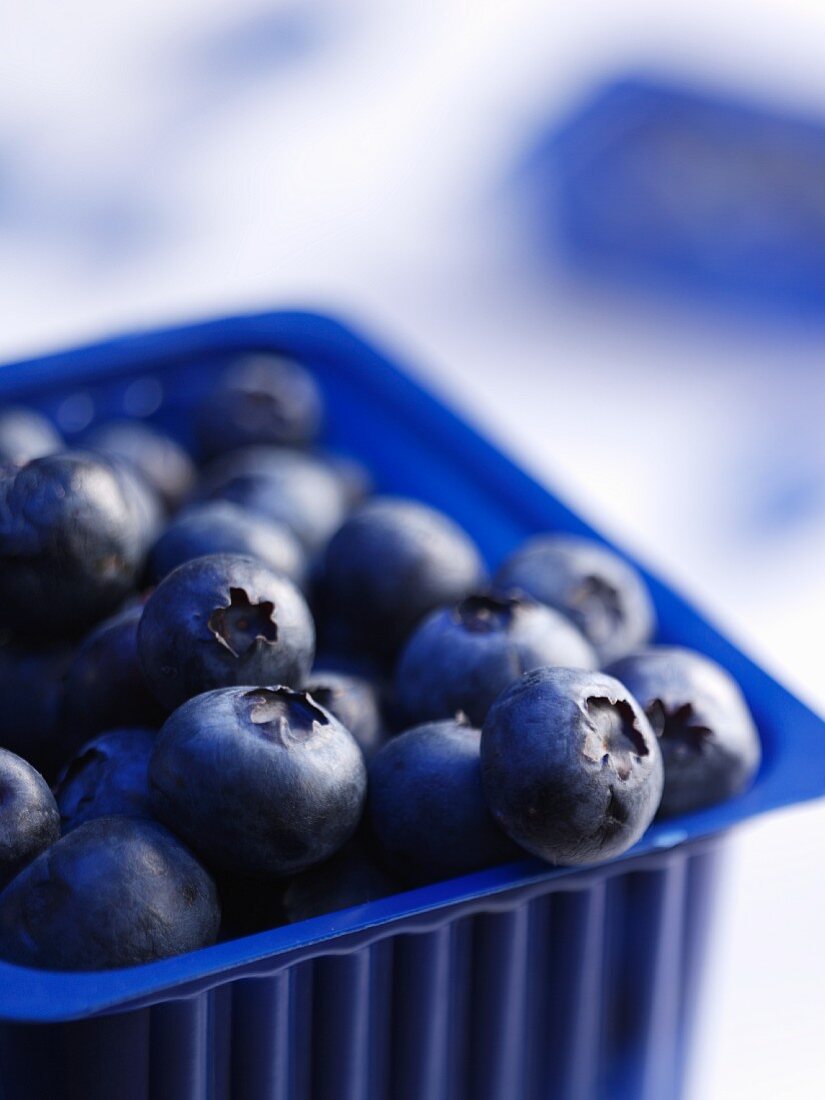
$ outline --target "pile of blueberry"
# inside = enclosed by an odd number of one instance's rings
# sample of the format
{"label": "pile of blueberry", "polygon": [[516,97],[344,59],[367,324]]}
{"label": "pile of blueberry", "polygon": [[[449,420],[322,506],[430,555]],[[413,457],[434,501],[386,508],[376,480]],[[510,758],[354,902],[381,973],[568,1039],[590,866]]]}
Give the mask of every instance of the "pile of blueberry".
{"label": "pile of blueberry", "polygon": [[555,864],[587,864],[617,856],[638,841],[655,816],[682,813],[742,792],[759,767],[759,740],[741,692],[725,671],[698,652],[650,645],[656,627],[650,597],[638,573],[600,543],[562,535],[538,535],[516,549],[490,577],[472,539],[447,516],[415,500],[371,494],[370,474],[356,461],[318,448],[324,410],[317,384],[304,368],[276,356],[239,357],[192,413],[201,469],[175,440],[141,420],[94,425],[70,450],[40,413],[19,407],[0,411],[0,883],[0,957],[25,965],[75,971],[132,965],[372,899],[401,889],[532,855]]}

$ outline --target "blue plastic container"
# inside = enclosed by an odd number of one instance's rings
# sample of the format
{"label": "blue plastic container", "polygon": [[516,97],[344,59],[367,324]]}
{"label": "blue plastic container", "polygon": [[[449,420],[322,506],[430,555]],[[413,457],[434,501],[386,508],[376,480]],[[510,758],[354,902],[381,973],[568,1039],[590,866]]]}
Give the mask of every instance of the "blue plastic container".
{"label": "blue plastic container", "polygon": [[[757,813],[825,794],[825,725],[723,637],[669,588],[648,575],[661,623],[660,639],[697,647],[725,665],[742,685],[760,728],[765,756],[755,787],[734,801],[652,828],[633,853],[607,866],[582,871],[553,869],[530,859],[138,968],[89,974],[39,972],[0,963],[0,1064],[3,1097],[144,1100],[619,1100],[671,1100],[681,1092],[723,833]],[[329,440],[368,461],[382,489],[413,493],[452,513],[473,534],[492,564],[530,533],[550,529],[594,535],[584,522],[370,347],[331,320],[297,312],[243,317],[133,336],[0,369],[0,400],[33,402],[66,427],[82,428],[88,419],[141,410],[186,439],[189,407],[231,352],[256,349],[278,350],[308,363],[323,385],[330,410]]]}
{"label": "blue plastic container", "polygon": [[[822,314],[825,289],[825,123],[692,87],[641,77],[628,77],[598,89],[536,150],[529,167],[544,209],[538,219],[553,226],[569,257],[601,273],[658,289],[665,287],[738,306],[770,306],[781,312]],[[548,217],[556,196],[556,220]]]}

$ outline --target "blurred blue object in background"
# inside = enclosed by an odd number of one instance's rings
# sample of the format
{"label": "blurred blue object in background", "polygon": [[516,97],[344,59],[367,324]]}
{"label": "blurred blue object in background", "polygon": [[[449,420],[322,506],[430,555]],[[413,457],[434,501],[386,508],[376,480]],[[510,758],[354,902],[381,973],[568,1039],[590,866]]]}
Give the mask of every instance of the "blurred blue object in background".
{"label": "blurred blue object in background", "polygon": [[527,173],[547,216],[554,200],[556,204],[551,231],[565,258],[593,273],[739,305],[776,307],[782,312],[812,313],[825,306],[825,123],[642,77],[629,77],[602,87],[533,152]]}

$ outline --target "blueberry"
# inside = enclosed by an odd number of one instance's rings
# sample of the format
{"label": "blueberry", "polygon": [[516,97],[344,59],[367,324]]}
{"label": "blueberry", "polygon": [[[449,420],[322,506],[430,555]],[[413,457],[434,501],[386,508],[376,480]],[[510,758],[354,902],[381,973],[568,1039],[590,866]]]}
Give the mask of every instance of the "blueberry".
{"label": "blueberry", "polygon": [[591,646],[567,618],[544,605],[513,596],[471,595],[458,604],[432,612],[418,627],[403,649],[395,675],[395,702],[407,725],[454,716],[460,710],[479,728],[496,697],[525,672],[541,666],[563,666],[590,669],[597,667],[597,658]]}
{"label": "blueberry", "polygon": [[321,394],[312,376],[299,364],[276,355],[254,354],[239,358],[224,374],[218,385],[211,388],[196,410],[195,429],[203,455],[211,456],[252,444],[304,446],[314,441],[319,432],[323,413]]}
{"label": "blueberry", "polygon": [[374,492],[374,483],[371,473],[365,465],[350,454],[328,450],[321,452],[320,457],[326,460],[326,465],[337,475],[348,505],[351,509],[366,500]]}
{"label": "blueberry", "polygon": [[167,510],[174,511],[192,491],[196,480],[196,469],[188,453],[171,436],[155,427],[138,420],[113,420],[96,425],[83,435],[82,445],[90,450],[107,455],[115,455],[131,464],[163,502]]}
{"label": "blueberry", "polygon": [[300,586],[305,582],[307,565],[305,552],[288,527],[226,501],[219,500],[187,509],[168,525],[150,552],[149,569],[151,577],[156,583],[177,566],[196,557],[217,553],[234,553],[255,558],[276,572],[282,573]]}
{"label": "blueberry", "polygon": [[60,837],[60,818],[54,797],[45,780],[29,763],[13,753],[0,749],[0,889],[13,878],[21,869]]}
{"label": "blueberry", "polygon": [[139,535],[138,541],[142,560],[162,530],[165,514],[161,499],[135,466],[117,455],[101,455],[100,459],[110,466],[118,480],[122,491],[137,519]]}
{"label": "blueberry", "polygon": [[496,825],[487,808],[482,790],[479,752],[480,732],[461,720],[452,719],[418,726],[388,741],[369,766],[369,816],[375,839],[391,871],[416,884],[455,876],[520,857],[520,853]]}
{"label": "blueberry", "polygon": [[664,763],[664,789],[660,810],[660,817],[670,816],[707,806],[737,795],[749,786],[759,767],[761,755],[759,738],[747,705],[737,684],[723,668],[708,658],[691,650],[672,647],[653,647],[628,656],[612,665],[608,671],[624,684],[640,703],[658,737]]}
{"label": "blueberry", "polygon": [[98,458],[77,451],[36,459],[14,473],[0,475],[0,625],[42,642],[83,630],[115,609],[134,585],[142,565],[145,520],[130,489],[118,471]]}
{"label": "blueberry", "polygon": [[40,650],[24,648],[15,644],[0,645],[0,694],[4,702],[0,708],[0,746],[22,757],[51,781],[66,758],[60,718],[60,703],[64,675],[71,659],[71,649],[60,646]]}
{"label": "blueberry", "polygon": [[158,701],[170,710],[194,695],[219,687],[275,683],[295,686],[303,681],[311,666],[314,653],[314,624],[305,600],[293,583],[251,558],[225,553],[196,558],[179,566],[164,578],[147,601],[138,629],[138,652],[145,679]]}
{"label": "blueberry", "polygon": [[155,813],[216,868],[255,876],[280,875],[300,870],[331,856],[350,838],[359,823],[366,791],[366,770],[361,752],[349,731],[305,694],[283,687],[259,688],[237,687],[210,692],[190,700],[171,715],[160,732],[149,768]]}
{"label": "blueberry", "polygon": [[63,831],[67,833],[84,822],[95,818],[122,815],[151,818],[151,804],[148,782],[148,768],[155,738],[153,731],[134,728],[110,730],[87,743],[70,762],[58,780],[56,795]]}
{"label": "blueberry", "polygon": [[658,742],[639,704],[621,683],[599,672],[552,668],[530,671],[505,691],[492,707],[483,726],[481,746],[482,774],[487,801],[499,825],[523,848],[549,862],[570,865],[591,863],[617,856],[632,846],[642,835],[656,814],[662,792],[663,768]]}
{"label": "blueberry", "polygon": [[356,740],[367,758],[371,757],[383,741],[384,734],[378,694],[372,683],[365,678],[345,673],[314,669],[304,686],[304,690],[318,703],[340,721]]}
{"label": "blueberry", "polygon": [[22,466],[34,459],[50,455],[64,448],[63,440],[47,418],[35,410],[22,407],[6,406],[0,410],[0,464]]}
{"label": "blueberry", "polygon": [[325,613],[338,629],[341,625],[354,644],[383,653],[396,650],[425,614],[441,605],[461,599],[484,581],[484,567],[476,547],[468,535],[444,514],[414,500],[387,497],[372,499],[353,512],[328,544],[323,564],[322,597]]}
{"label": "blueberry", "polygon": [[63,686],[61,713],[61,740],[66,759],[94,735],[113,728],[137,726],[160,727],[165,713],[147,686],[138,658],[137,633],[143,609],[142,604],[135,604],[119,612],[99,625],[84,639],[68,667]]}
{"label": "blueberry", "polygon": [[284,886],[281,901],[281,914],[286,922],[293,923],[360,905],[392,895],[401,889],[399,884],[374,858],[363,841],[356,837],[331,858],[291,878]]}
{"label": "blueberry", "polygon": [[221,918],[217,892],[210,876],[178,839],[155,823],[124,817],[110,817],[91,820],[64,836],[27,866],[0,896],[0,957],[23,966],[47,969],[87,971],[131,966],[197,949],[215,942]]}
{"label": "blueberry", "polygon": [[294,450],[267,448],[251,448],[225,456],[206,470],[198,496],[199,500],[226,500],[290,528],[309,551],[316,551],[323,547],[344,519],[348,509],[348,501],[344,485],[335,471],[315,457]]}
{"label": "blueberry", "polygon": [[635,569],[611,550],[592,540],[563,535],[540,535],[527,541],[501,565],[494,579],[497,588],[504,591],[518,590],[566,615],[575,623],[594,647],[602,665],[610,662],[648,641],[654,631],[655,619],[651,599],[643,581]]}

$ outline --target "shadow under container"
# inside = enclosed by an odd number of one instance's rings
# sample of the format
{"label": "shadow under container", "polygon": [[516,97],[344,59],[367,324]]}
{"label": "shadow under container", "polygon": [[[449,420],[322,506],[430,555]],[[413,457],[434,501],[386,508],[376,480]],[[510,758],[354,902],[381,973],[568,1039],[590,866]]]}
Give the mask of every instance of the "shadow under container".
{"label": "shadow under container", "polygon": [[[736,800],[653,826],[630,854],[596,869],[554,869],[530,859],[402,894],[128,970],[78,974],[41,972],[0,962],[0,1094],[4,1099],[235,1100],[674,1100],[681,1097],[725,837],[731,827],[759,813],[825,794],[825,724],[725,639],[671,589],[644,570],[658,611],[660,642],[692,646],[722,663],[741,684],[760,730],[764,759],[754,787]],[[602,538],[376,350],[330,319],[304,313],[270,313],[144,333],[0,369],[0,401],[32,403],[54,418],[70,434],[94,420],[140,411],[190,445],[188,411],[232,355],[244,351],[278,352],[301,360],[316,374],[331,412],[325,443],[349,451],[373,469],[379,490],[415,495],[448,512],[474,536],[491,566],[528,535],[549,529]]]}

